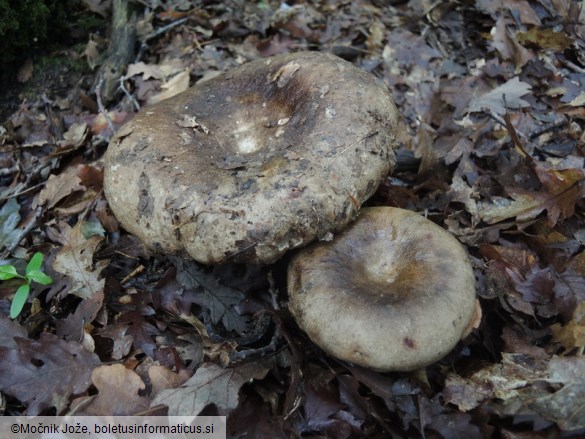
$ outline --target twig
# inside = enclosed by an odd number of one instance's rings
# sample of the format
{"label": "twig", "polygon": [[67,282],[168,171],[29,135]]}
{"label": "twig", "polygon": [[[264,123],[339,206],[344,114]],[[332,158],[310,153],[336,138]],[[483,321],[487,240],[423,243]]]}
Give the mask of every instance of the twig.
{"label": "twig", "polygon": [[379,133],[376,131],[371,133],[370,133],[365,136],[362,138],[356,141],[345,148],[335,156],[327,166],[325,166],[321,172],[323,172],[329,169],[338,158],[348,150],[363,141]]}
{"label": "twig", "polygon": [[512,139],[512,143],[516,146],[525,157],[532,159],[532,158],[525,149],[521,143],[529,143],[528,137],[521,132],[517,131],[514,126],[496,113],[492,111],[490,107],[483,107],[482,110],[483,112],[495,121],[505,127],[509,133]]}
{"label": "twig", "polygon": [[567,66],[569,68],[579,73],[585,73],[585,69],[575,64],[569,60],[565,59],[561,59],[561,62]]}
{"label": "twig", "polygon": [[8,245],[6,247],[2,255],[2,259],[9,253],[10,253],[16,249],[20,243],[25,237],[29,233],[37,226],[38,220],[42,213],[42,209],[40,206],[35,209],[35,214],[34,218],[29,221],[25,226],[25,227],[20,230],[16,238]]}
{"label": "twig", "polygon": [[159,28],[145,37],[144,40],[146,42],[154,38],[155,38],[171,29],[184,23],[188,20],[188,17],[184,17]]}
{"label": "twig", "polygon": [[134,98],[126,88],[124,84],[125,80],[128,79],[125,75],[120,77],[119,89],[123,91],[125,95],[126,95],[133,105],[137,111],[141,110],[140,109],[140,105],[136,99]]}
{"label": "twig", "polygon": [[136,57],[135,59],[135,63],[139,62],[144,52],[148,47],[147,42],[155,38],[171,29],[184,23],[188,20],[188,17],[184,17],[168,24],[164,26],[145,36],[144,40],[142,41]]}
{"label": "twig", "polygon": [[43,186],[47,183],[46,182],[42,182],[27,188],[19,192],[12,194],[6,196],[0,197],[0,201],[2,201],[10,198],[14,198],[29,192],[38,188],[39,187]]}
{"label": "twig", "polygon": [[145,269],[144,265],[141,264],[124,278],[120,283],[122,285],[123,285],[131,279],[144,271]]}
{"label": "twig", "polygon": [[116,133],[115,129],[112,121],[110,117],[103,104],[101,97],[101,88],[104,80],[101,76],[96,86],[96,95],[98,107],[99,110],[106,120],[107,124],[113,135]]}
{"label": "twig", "polygon": [[561,119],[545,126],[544,126],[533,132],[529,136],[531,140],[535,139],[544,134],[556,128],[562,127],[568,123],[568,121],[566,118],[562,117]]}

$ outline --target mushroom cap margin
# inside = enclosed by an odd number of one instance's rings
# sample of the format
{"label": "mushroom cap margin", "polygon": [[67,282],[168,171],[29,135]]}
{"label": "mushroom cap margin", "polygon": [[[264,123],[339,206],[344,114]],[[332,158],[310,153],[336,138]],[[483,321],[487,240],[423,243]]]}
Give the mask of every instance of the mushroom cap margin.
{"label": "mushroom cap margin", "polygon": [[230,260],[238,262],[271,263],[291,248],[302,246],[330,232],[343,229],[355,216],[362,203],[373,194],[380,182],[395,165],[394,140],[398,119],[396,109],[386,87],[371,75],[332,55],[314,52],[301,52],[252,62],[145,109],[121,129],[111,141],[105,156],[104,187],[109,204],[122,226],[152,248],[165,253],[186,254],[203,264],[215,264]]}
{"label": "mushroom cap margin", "polygon": [[291,261],[288,272],[289,308],[300,326],[318,346],[333,356],[349,362],[380,371],[408,371],[422,368],[442,358],[451,351],[469,328],[470,322],[476,314],[475,280],[467,254],[462,245],[447,231],[414,212],[390,207],[363,208],[353,224],[330,242],[317,243],[299,251]]}

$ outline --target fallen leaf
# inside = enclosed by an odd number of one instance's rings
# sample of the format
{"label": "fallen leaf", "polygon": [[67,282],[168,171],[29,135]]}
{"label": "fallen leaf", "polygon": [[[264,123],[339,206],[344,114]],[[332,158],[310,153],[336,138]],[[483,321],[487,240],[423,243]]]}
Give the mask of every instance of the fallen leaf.
{"label": "fallen leaf", "polygon": [[0,211],[0,249],[13,245],[15,240],[20,236],[20,232],[17,228],[21,218],[20,213],[19,215],[20,206],[15,198],[10,198],[4,205]]}
{"label": "fallen leaf", "polygon": [[502,353],[502,359],[501,363],[488,366],[476,372],[469,379],[453,374],[448,377],[443,394],[447,402],[457,405],[461,411],[468,411],[478,406],[484,401],[496,397],[505,401],[518,396],[518,389],[523,389],[532,382],[543,378],[546,365],[544,360],[537,361],[528,356],[521,354]]}
{"label": "fallen leaf", "polygon": [[77,148],[84,143],[88,133],[88,128],[85,122],[79,123],[73,123],[69,128],[63,135],[63,139],[57,143],[62,147],[70,147]]}
{"label": "fallen leaf", "polygon": [[71,195],[73,192],[83,190],[84,188],[81,184],[81,180],[78,175],[79,169],[82,165],[70,166],[57,175],[54,174],[50,175],[44,187],[39,194],[38,199],[38,204],[51,208],[65,198]]}
{"label": "fallen leaf", "polygon": [[126,77],[131,77],[135,75],[142,75],[143,80],[147,80],[151,78],[160,79],[165,78],[166,74],[162,70],[160,66],[155,64],[145,64],[146,63],[142,62],[137,63],[128,65]]}
{"label": "fallen leaf", "polygon": [[113,343],[111,358],[114,360],[120,360],[129,353],[133,342],[133,337],[126,334],[127,331],[130,325],[126,323],[121,323],[117,322],[108,325],[96,333],[101,337],[112,339]]}
{"label": "fallen leaf", "polygon": [[169,98],[185,90],[189,87],[189,83],[190,73],[188,69],[179,73],[163,84],[161,87],[163,90],[156,94],[152,95],[148,98],[147,102],[148,106]]}
{"label": "fallen leaf", "polygon": [[559,343],[568,351],[579,348],[582,354],[585,344],[585,302],[581,302],[574,311],[573,317],[566,325],[556,324],[551,325],[551,329],[553,334],[553,340]]}
{"label": "fallen leaf", "polygon": [[527,399],[527,405],[538,412],[546,418],[553,421],[563,430],[568,431],[577,430],[585,428],[585,356],[575,357],[555,357],[551,359],[548,365],[546,380],[550,383],[562,384],[562,388],[549,395],[543,396],[533,401]]}
{"label": "fallen leaf", "polygon": [[85,331],[85,326],[91,324],[96,317],[103,304],[104,298],[104,294],[103,290],[99,290],[95,294],[88,298],[81,301],[73,313],[61,320],[57,320],[56,323],[57,335],[65,340],[80,341]]}
{"label": "fallen leaf", "polygon": [[145,389],[145,384],[137,373],[128,369],[123,364],[115,364],[111,365],[103,365],[94,369],[91,375],[92,382],[98,390],[98,394],[84,410],[85,414],[97,416],[125,416],[134,415],[148,408],[148,399],[138,393]]}
{"label": "fallen leaf", "polygon": [[64,245],[54,258],[52,265],[53,269],[57,272],[67,276],[70,282],[70,288],[62,294],[74,294],[83,299],[87,299],[103,289],[104,285],[104,279],[99,279],[101,271],[109,264],[109,260],[100,260],[94,264],[93,257],[94,253],[103,238],[98,236],[93,236],[88,239],[84,239],[82,231],[82,221],[79,221],[72,229],[66,222],[59,222],[58,238]]}
{"label": "fallen leaf", "polygon": [[271,368],[260,362],[242,364],[232,368],[223,368],[214,363],[204,363],[189,380],[178,388],[164,390],[154,397],[151,406],[162,404],[168,406],[168,415],[173,416],[196,416],[206,407],[211,404],[215,405],[220,416],[226,415],[238,406],[240,389],[246,383],[253,379],[263,379]]}
{"label": "fallen leaf", "polygon": [[34,416],[51,407],[55,407],[59,415],[68,404],[70,396],[84,392],[91,385],[90,374],[94,367],[100,364],[99,357],[87,351],[79,343],[67,342],[50,333],[42,333],[38,341],[20,337],[13,338],[17,346],[13,348],[0,346],[0,370],[5,372],[0,374],[0,390],[9,395],[13,396],[27,405],[26,414]]}
{"label": "fallen leaf", "polygon": [[244,332],[247,328],[247,319],[237,313],[234,307],[238,305],[245,299],[245,295],[241,291],[222,285],[214,274],[206,271],[205,268],[191,261],[185,261],[178,258],[171,258],[177,269],[176,279],[182,287],[191,290],[199,289],[201,292],[201,296],[197,303],[210,310],[210,317],[213,324],[221,322],[228,331],[234,330],[240,334]]}
{"label": "fallen leaf", "polygon": [[28,337],[26,330],[20,325],[13,320],[5,317],[0,317],[0,347],[3,347],[11,349],[15,349],[19,346],[14,339],[16,337],[24,338]]}
{"label": "fallen leaf", "polygon": [[151,394],[156,395],[164,390],[169,389],[173,389],[180,386],[186,382],[190,377],[186,370],[182,369],[179,373],[175,373],[168,368],[160,365],[154,365],[148,369],[148,374],[152,388]]}
{"label": "fallen leaf", "polygon": [[491,29],[492,45],[500,54],[503,60],[509,60],[513,62],[517,72],[528,63],[528,61],[534,57],[529,50],[518,43],[517,38],[511,27],[508,24],[505,14],[498,16],[495,26]]}
{"label": "fallen leaf", "polygon": [[504,189],[511,196],[513,200],[497,197],[493,197],[491,202],[481,204],[479,211],[479,217],[490,225],[508,218],[516,217],[520,221],[535,219],[542,211],[547,210],[548,222],[551,227],[557,224],[559,218],[563,219],[571,217],[574,212],[576,203],[585,196],[585,170],[581,168],[556,169],[540,164],[536,167],[537,175],[548,192],[531,192],[523,189],[510,187]]}
{"label": "fallen leaf", "polygon": [[481,112],[484,108],[488,108],[496,114],[503,115],[510,109],[517,109],[527,107],[531,104],[520,98],[527,94],[531,89],[530,84],[523,82],[516,76],[482,96],[472,99],[467,110],[469,112]]}
{"label": "fallen leaf", "polygon": [[524,46],[531,45],[550,50],[562,51],[568,48],[573,44],[573,40],[568,35],[562,31],[556,32],[550,28],[534,27],[525,32],[518,32],[516,35],[518,42]]}

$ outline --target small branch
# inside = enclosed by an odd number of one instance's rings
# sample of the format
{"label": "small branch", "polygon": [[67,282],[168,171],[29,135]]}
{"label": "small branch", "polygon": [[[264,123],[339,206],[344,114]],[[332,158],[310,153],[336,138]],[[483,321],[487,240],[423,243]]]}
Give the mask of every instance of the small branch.
{"label": "small branch", "polygon": [[125,76],[121,76],[120,79],[119,89],[121,89],[128,98],[138,112],[140,109],[140,105],[138,102],[130,93],[126,88],[124,83],[127,78]]}
{"label": "small branch", "polygon": [[20,230],[17,236],[9,246],[8,244],[2,254],[2,258],[4,258],[10,253],[16,249],[20,243],[38,224],[38,220],[42,213],[42,209],[40,206],[35,209],[35,213],[33,218]]}
{"label": "small branch", "polygon": [[184,17],[168,24],[162,27],[147,35],[141,43],[138,53],[135,59],[135,63],[140,61],[144,52],[148,47],[147,42],[157,37],[171,29],[184,23],[188,20],[188,17]]}
{"label": "small branch", "polygon": [[561,120],[552,123],[542,127],[539,129],[530,134],[530,138],[531,140],[535,139],[544,134],[556,128],[559,128],[568,124],[568,120],[562,116]]}
{"label": "small branch", "polygon": [[101,96],[101,90],[104,79],[101,76],[96,86],[96,95],[98,107],[99,110],[106,120],[107,124],[113,135],[115,135],[115,129],[112,121],[108,113],[103,104]]}
{"label": "small branch", "polygon": [[522,133],[516,130],[513,126],[510,121],[503,118],[496,113],[492,111],[490,107],[483,107],[482,110],[488,116],[501,125],[506,128],[512,139],[512,142],[521,153],[527,158],[532,159],[531,155],[526,151],[522,143],[526,144],[529,143],[528,137]]}

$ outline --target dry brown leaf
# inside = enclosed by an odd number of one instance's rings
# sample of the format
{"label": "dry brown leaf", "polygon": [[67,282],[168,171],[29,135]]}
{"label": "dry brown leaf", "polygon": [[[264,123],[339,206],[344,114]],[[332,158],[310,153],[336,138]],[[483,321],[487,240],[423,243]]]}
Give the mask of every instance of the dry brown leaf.
{"label": "dry brown leaf", "polygon": [[188,69],[176,75],[167,82],[162,85],[162,91],[149,97],[147,101],[149,105],[156,103],[171,97],[185,90],[189,87],[189,81],[190,73]]}
{"label": "dry brown leaf", "polygon": [[126,77],[131,77],[135,75],[142,75],[143,80],[147,80],[151,78],[160,79],[164,79],[166,75],[163,71],[159,65],[153,64],[146,64],[143,62],[139,62],[137,63],[129,65],[127,70]]}
{"label": "dry brown leaf", "polygon": [[503,59],[513,61],[518,72],[528,61],[534,57],[531,52],[519,44],[516,37],[508,26],[507,20],[504,14],[501,14],[498,18],[494,27],[491,32],[492,36],[492,44],[498,51]]}
{"label": "dry brown leaf", "polygon": [[90,386],[90,373],[94,367],[100,363],[98,356],[86,351],[79,343],[67,342],[63,341],[53,334],[43,333],[38,340],[18,337],[13,340],[17,347],[0,346],[0,381],[0,391],[17,398],[22,402],[28,405],[26,414],[34,416],[46,409],[55,406],[59,415],[69,402],[69,396],[83,392]]}
{"label": "dry brown leaf", "polygon": [[102,290],[104,285],[104,279],[99,279],[101,271],[109,264],[109,260],[101,260],[94,264],[93,259],[93,254],[103,238],[95,235],[85,240],[82,231],[82,221],[80,221],[72,228],[64,222],[59,222],[59,240],[64,244],[62,248],[53,260],[52,266],[54,270],[68,277],[71,287],[68,292],[84,299],[91,297],[97,292]]}
{"label": "dry brown leaf", "polygon": [[525,45],[534,45],[546,49],[550,49],[560,51],[567,49],[573,44],[573,40],[563,31],[556,32],[550,28],[544,28],[534,27],[525,32],[517,32],[517,38],[519,43]]}
{"label": "dry brown leaf", "polygon": [[248,363],[231,368],[224,368],[214,363],[204,363],[189,380],[178,388],[164,390],[155,396],[151,406],[162,404],[168,406],[168,415],[173,416],[189,416],[198,415],[207,405],[215,404],[220,415],[225,415],[238,406],[240,388],[246,383],[253,379],[263,379],[271,368],[259,362],[254,363]]}
{"label": "dry brown leaf", "polygon": [[84,410],[86,414],[100,416],[106,416],[113,415],[117,416],[134,415],[148,408],[148,399],[138,394],[145,389],[145,385],[139,375],[133,371],[128,369],[121,364],[114,364],[112,365],[102,365],[93,370],[91,377],[93,383],[99,392],[97,396]]}
{"label": "dry brown leaf", "polygon": [[542,211],[547,210],[549,226],[553,227],[559,220],[568,218],[573,215],[576,203],[585,196],[585,170],[576,168],[562,169],[556,169],[539,164],[535,170],[542,183],[546,188],[548,192],[531,192],[517,188],[506,188],[506,192],[512,197],[512,201],[499,197],[495,197],[488,203],[484,203],[480,206],[479,213],[480,218],[489,224],[493,224],[506,219],[515,217],[520,221],[535,219]]}
{"label": "dry brown leaf", "polygon": [[83,190],[84,188],[81,184],[81,179],[79,175],[80,168],[84,165],[80,165],[76,166],[71,166],[67,168],[58,175],[51,175],[44,187],[39,194],[38,201],[38,205],[45,205],[49,208],[53,208],[58,202],[69,196],[72,192]]}
{"label": "dry brown leaf", "polygon": [[585,346],[585,302],[581,302],[574,311],[572,320],[565,325],[557,324],[550,325],[553,333],[553,339],[564,347],[568,351],[578,348],[582,353]]}
{"label": "dry brown leaf", "polygon": [[176,373],[164,366],[158,365],[154,365],[148,369],[148,374],[152,387],[151,395],[156,395],[166,389],[173,389],[180,386],[188,380],[190,376],[187,370],[183,369],[178,373]]}
{"label": "dry brown leaf", "polygon": [[70,147],[77,148],[83,144],[85,140],[88,133],[87,125],[84,121],[80,123],[73,123],[69,128],[63,135],[63,140],[57,143],[62,147]]}

